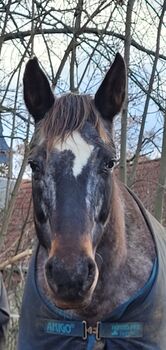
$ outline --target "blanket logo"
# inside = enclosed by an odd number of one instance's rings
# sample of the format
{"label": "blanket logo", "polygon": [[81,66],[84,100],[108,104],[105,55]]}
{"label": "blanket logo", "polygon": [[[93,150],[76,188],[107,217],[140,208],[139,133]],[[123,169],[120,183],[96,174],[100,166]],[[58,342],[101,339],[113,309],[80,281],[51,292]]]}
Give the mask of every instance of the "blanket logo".
{"label": "blanket logo", "polygon": [[112,337],[118,337],[116,338],[123,337],[142,337],[143,335],[143,327],[142,323],[137,322],[133,322],[131,323],[115,323],[111,325],[111,333]]}
{"label": "blanket logo", "polygon": [[44,331],[47,333],[53,334],[70,335],[72,331],[75,326],[74,323],[69,323],[57,322],[50,320],[51,321],[47,321],[44,326]]}

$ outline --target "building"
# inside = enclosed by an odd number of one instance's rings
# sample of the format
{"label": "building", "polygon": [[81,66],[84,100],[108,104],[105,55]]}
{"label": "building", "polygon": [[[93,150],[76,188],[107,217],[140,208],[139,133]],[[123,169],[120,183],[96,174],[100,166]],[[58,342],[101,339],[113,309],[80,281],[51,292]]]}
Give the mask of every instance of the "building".
{"label": "building", "polygon": [[9,147],[6,142],[4,137],[3,136],[3,128],[1,118],[0,116],[0,166],[4,165],[8,165],[9,161]]}

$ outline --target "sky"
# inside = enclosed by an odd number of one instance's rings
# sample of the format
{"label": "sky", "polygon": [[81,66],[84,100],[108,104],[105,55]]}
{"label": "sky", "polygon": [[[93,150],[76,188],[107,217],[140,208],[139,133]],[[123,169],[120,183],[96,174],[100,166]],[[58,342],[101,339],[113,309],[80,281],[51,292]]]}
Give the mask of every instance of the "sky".
{"label": "sky", "polygon": [[[132,20],[132,39],[149,49],[155,50],[156,42],[156,25],[158,18],[159,9],[163,1],[152,0],[148,2],[142,0],[135,3]],[[96,53],[87,70],[80,88],[80,92],[87,90],[88,93],[94,93],[108,68],[115,52],[118,50],[123,54],[123,42],[114,38],[113,40],[108,36],[104,38],[105,45],[100,45],[99,49],[99,53]],[[13,41],[5,42],[2,49],[0,76],[1,96],[3,96],[3,90],[8,85],[12,72],[18,64],[24,49],[19,40]],[[131,48],[130,67],[139,81],[147,88],[152,67],[153,57],[149,57],[144,53],[140,53],[136,48]],[[49,53],[51,57],[54,73],[56,72],[63,57],[65,51],[70,40],[70,36],[58,35],[50,38],[47,35],[45,38],[49,47]],[[52,12],[56,18],[60,19],[66,24],[73,25],[73,15],[71,15],[69,10],[73,5],[73,1],[58,1],[49,2],[49,11],[52,7]],[[144,108],[145,96],[141,96],[141,94],[131,81],[129,86],[130,102],[129,114],[138,120],[141,116]],[[89,44],[94,45],[93,41],[96,37],[89,36],[89,43],[85,43],[77,49],[77,61],[75,67],[75,80],[77,81],[83,72],[93,48],[90,48]],[[34,52],[37,56],[43,68],[51,75],[47,49],[43,39],[37,36],[34,42]],[[148,117],[146,127],[146,132],[159,129],[163,123],[163,119],[156,106],[151,101],[148,113]],[[108,29],[121,34],[124,33],[124,25],[120,24],[124,21],[125,9],[124,5],[114,13],[111,23]],[[63,70],[55,92],[57,94],[69,90],[69,70],[70,62],[68,60]],[[89,27],[103,28],[113,8],[112,4],[90,23]],[[17,100],[18,108],[19,112],[25,117],[28,115],[24,106],[22,92],[22,79],[24,68],[28,58],[27,56],[24,60],[20,74],[19,87],[19,92]],[[158,84],[162,78],[162,89],[160,85],[161,98],[166,98],[166,71],[165,62],[161,60],[158,65],[158,71],[162,69],[162,74],[158,80],[154,84],[155,90],[159,89]],[[13,108],[15,99],[15,94],[18,77],[16,73],[10,83],[10,90],[3,104],[9,108]],[[27,127],[17,118],[16,123],[14,148],[15,152],[22,141]],[[81,25],[87,20],[86,11],[90,17],[99,2],[91,0],[85,2],[85,11],[82,17]],[[4,135],[10,136],[12,117],[7,113],[3,119]],[[28,19],[16,15],[17,24],[21,30],[26,30],[31,28]],[[165,54],[166,40],[166,25],[164,25],[162,31],[162,36],[160,46],[160,53]],[[14,154],[14,175],[17,176],[21,161],[21,156]],[[129,128],[129,148],[131,140],[136,143],[136,139],[135,135],[138,134],[138,130],[133,130]],[[8,32],[15,30],[14,25],[10,20],[8,23]],[[21,5],[16,7],[15,11],[25,14]],[[52,20],[52,26],[54,23],[52,18],[48,16],[48,28]],[[67,12],[59,12],[59,9],[64,10],[67,4],[69,7]],[[117,120],[117,131],[120,126],[119,118]],[[30,138],[33,131],[33,126],[30,129]],[[31,3],[28,3],[29,9],[31,12]],[[8,137],[6,140],[8,144],[10,140]]]}

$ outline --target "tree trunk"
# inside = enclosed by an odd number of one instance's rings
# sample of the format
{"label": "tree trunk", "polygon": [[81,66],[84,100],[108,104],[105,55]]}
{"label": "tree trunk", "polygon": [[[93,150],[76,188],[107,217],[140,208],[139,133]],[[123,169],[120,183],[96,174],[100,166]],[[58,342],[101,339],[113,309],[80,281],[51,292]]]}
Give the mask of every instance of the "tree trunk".
{"label": "tree trunk", "polygon": [[134,0],[129,0],[127,6],[126,22],[125,29],[125,38],[124,55],[127,71],[126,93],[126,96],[122,112],[121,129],[121,139],[120,158],[120,162],[119,166],[120,172],[120,180],[126,184],[127,180],[126,169],[126,163],[127,143],[127,127],[128,107],[128,73],[130,57],[131,36],[131,27],[132,13],[134,4]]}
{"label": "tree trunk", "polygon": [[150,79],[149,84],[149,86],[147,94],[144,108],[139,136],[133,164],[132,171],[132,175],[131,173],[129,180],[128,178],[128,183],[129,187],[132,186],[133,183],[135,178],[138,161],[141,149],[143,138],[146,120],[148,109],[149,108],[150,96],[152,91],[155,75],[157,64],[159,56],[160,45],[161,31],[162,26],[163,22],[163,19],[166,8],[166,0],[164,0],[159,23],[157,34],[156,46],[156,50],[155,57],[153,65]]}

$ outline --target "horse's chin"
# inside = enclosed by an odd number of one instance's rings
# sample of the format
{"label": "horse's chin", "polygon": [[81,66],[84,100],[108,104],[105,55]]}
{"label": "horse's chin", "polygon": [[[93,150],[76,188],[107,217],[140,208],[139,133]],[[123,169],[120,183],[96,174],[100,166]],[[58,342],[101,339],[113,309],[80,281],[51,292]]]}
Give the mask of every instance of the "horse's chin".
{"label": "horse's chin", "polygon": [[58,308],[66,310],[68,309],[69,310],[81,310],[87,308],[91,301],[91,298],[90,298],[88,299],[87,299],[81,302],[66,302],[59,300],[55,299],[55,304]]}
{"label": "horse's chin", "polygon": [[87,308],[91,302],[93,294],[91,290],[89,290],[89,292],[81,298],[78,298],[81,300],[76,299],[71,301],[72,300],[64,300],[59,297],[58,298],[56,291],[47,283],[47,292],[49,297],[55,305],[59,308],[64,309],[77,310],[81,310]]}

